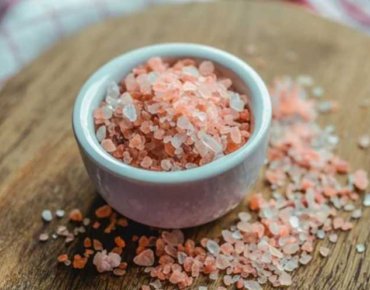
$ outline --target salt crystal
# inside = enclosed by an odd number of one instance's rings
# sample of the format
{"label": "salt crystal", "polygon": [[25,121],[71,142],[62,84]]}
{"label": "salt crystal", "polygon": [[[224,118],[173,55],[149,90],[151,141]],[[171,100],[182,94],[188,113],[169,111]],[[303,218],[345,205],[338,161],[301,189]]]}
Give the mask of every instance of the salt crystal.
{"label": "salt crystal", "polygon": [[325,237],[325,232],[322,230],[318,230],[316,233],[317,238],[322,239],[326,238]]}
{"label": "salt crystal", "polygon": [[222,145],[216,140],[211,136],[207,134],[202,131],[200,132],[199,133],[199,137],[203,143],[205,145],[209,148],[214,152],[217,153],[222,151]]}
{"label": "salt crystal", "polygon": [[100,142],[104,139],[106,138],[106,128],[105,126],[101,126],[97,129],[96,134],[96,136],[99,142]]}
{"label": "salt crystal", "polygon": [[364,197],[363,204],[365,207],[369,207],[370,205],[370,193],[366,193]]}
{"label": "salt crystal", "polygon": [[44,242],[45,242],[49,239],[49,235],[47,233],[43,233],[39,235],[39,241]]}
{"label": "salt crystal", "polygon": [[357,209],[353,211],[351,217],[355,219],[357,219],[361,218],[362,214],[362,210],[361,209]]}
{"label": "salt crystal", "polygon": [[364,244],[357,244],[356,247],[356,251],[359,253],[363,253],[365,250],[366,249]]}
{"label": "salt crystal", "polygon": [[289,222],[293,228],[298,228],[299,226],[299,220],[297,216],[290,216],[289,218]]}
{"label": "salt crystal", "polygon": [[208,290],[208,287],[204,286],[200,286],[199,285],[198,290]]}
{"label": "salt crystal", "polygon": [[302,255],[299,260],[299,261],[302,265],[306,265],[307,264],[312,260],[312,256],[308,255],[304,254],[306,255]]}
{"label": "salt crystal", "polygon": [[288,273],[284,272],[282,272],[279,277],[279,281],[282,286],[290,286],[292,283],[291,277]]}
{"label": "salt crystal", "polygon": [[63,218],[65,214],[65,211],[61,209],[57,209],[55,213],[56,217],[61,218]]}
{"label": "salt crystal", "polygon": [[108,119],[112,118],[113,114],[113,112],[111,108],[107,106],[104,106],[102,109],[102,111],[104,119]]}
{"label": "salt crystal", "polygon": [[230,107],[236,111],[238,112],[242,112],[244,109],[245,104],[243,100],[241,100],[240,95],[237,93],[230,92]]}
{"label": "salt crystal", "polygon": [[329,255],[330,251],[330,249],[325,247],[322,247],[322,245],[319,249],[319,251],[322,257],[327,257]]}
{"label": "salt crystal", "polygon": [[358,144],[361,149],[365,149],[370,148],[370,135],[364,135],[360,136],[358,140]]}
{"label": "salt crystal", "polygon": [[283,250],[286,255],[287,254],[295,254],[299,249],[299,245],[297,244],[288,244],[283,247]]}
{"label": "salt crystal", "polygon": [[122,109],[123,114],[129,121],[134,122],[137,120],[137,114],[136,110],[135,105],[131,103],[124,106],[123,111]]}
{"label": "salt crystal", "polygon": [[262,290],[262,286],[261,288],[260,284],[253,280],[245,280],[244,283],[244,287],[249,290]]}
{"label": "salt crystal", "polygon": [[217,243],[214,241],[210,239],[208,240],[207,241],[206,246],[208,251],[212,254],[216,256],[219,254],[220,250],[218,243]]}
{"label": "salt crystal", "polygon": [[329,241],[333,243],[336,243],[338,239],[338,235],[334,233],[332,234],[330,234],[329,237]]}
{"label": "salt crystal", "polygon": [[120,90],[118,86],[115,82],[110,82],[109,84],[108,82],[107,89],[107,96],[111,97],[112,98],[118,98],[120,94]]}
{"label": "salt crystal", "polygon": [[143,251],[136,256],[134,257],[133,261],[136,265],[143,266],[147,266],[145,267],[152,266],[154,263],[154,254],[152,250],[151,249],[147,249]]}
{"label": "salt crystal", "polygon": [[190,75],[194,77],[199,77],[199,72],[197,68],[193,66],[185,66],[187,67],[183,67],[182,72],[182,73],[186,75]]}
{"label": "salt crystal", "polygon": [[52,218],[52,214],[50,210],[43,210],[41,214],[42,219],[47,222],[50,222],[51,221],[53,217]]}
{"label": "salt crystal", "polygon": [[239,211],[238,216],[241,221],[246,221],[246,222],[250,220],[251,219],[251,215],[249,213],[245,212],[240,212]]}
{"label": "salt crystal", "polygon": [[324,91],[322,87],[314,87],[312,90],[312,95],[316,97],[321,97],[323,95]]}
{"label": "salt crystal", "polygon": [[161,284],[160,280],[156,279],[155,281],[150,283],[151,286],[155,289],[161,289],[162,287],[162,282]]}

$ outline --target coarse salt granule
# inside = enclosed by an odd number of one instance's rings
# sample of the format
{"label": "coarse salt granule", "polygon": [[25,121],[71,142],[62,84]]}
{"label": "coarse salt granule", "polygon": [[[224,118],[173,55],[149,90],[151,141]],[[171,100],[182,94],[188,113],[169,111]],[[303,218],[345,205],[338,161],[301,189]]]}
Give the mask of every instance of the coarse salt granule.
{"label": "coarse salt granule", "polygon": [[364,252],[366,248],[364,244],[357,244],[356,247],[356,251],[359,253],[363,253]]}
{"label": "coarse salt granule", "polygon": [[235,91],[232,81],[222,76],[213,63],[206,60],[199,63],[191,59],[181,59],[173,63],[163,61],[161,58],[155,57],[150,59],[144,64],[133,69],[118,86],[113,82],[108,84],[105,98],[93,114],[97,139],[103,149],[114,157],[129,165],[155,171],[171,171],[189,169],[203,165],[217,159],[238,149],[248,141],[251,133],[251,114],[249,108],[247,96]]}

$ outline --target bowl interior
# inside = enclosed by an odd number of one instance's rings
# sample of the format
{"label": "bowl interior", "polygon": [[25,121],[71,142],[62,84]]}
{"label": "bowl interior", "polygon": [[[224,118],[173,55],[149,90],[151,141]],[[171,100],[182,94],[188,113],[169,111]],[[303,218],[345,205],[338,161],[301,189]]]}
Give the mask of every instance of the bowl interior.
{"label": "bowl interior", "polygon": [[[191,44],[165,44],[146,47],[132,51],[114,59],[99,69],[85,84],[81,90],[75,104],[73,116],[73,126],[76,138],[87,154],[102,166],[116,174],[129,178],[142,181],[157,182],[168,181],[166,182],[189,181],[219,174],[243,161],[249,153],[253,151],[253,147],[258,146],[260,140],[267,131],[271,117],[271,105],[267,90],[262,80],[254,70],[235,56],[220,50],[206,46]],[[95,136],[93,117],[93,112],[104,98],[108,83],[113,81],[118,83],[136,66],[145,62],[152,56],[158,56],[170,61],[180,58],[192,58],[198,61],[209,60],[215,63],[218,74],[231,79],[233,83],[233,90],[245,94],[249,97],[249,104],[252,115],[252,134],[248,142],[236,151],[210,163],[197,168],[174,172],[156,172],[133,167],[125,164],[103,150]]]}

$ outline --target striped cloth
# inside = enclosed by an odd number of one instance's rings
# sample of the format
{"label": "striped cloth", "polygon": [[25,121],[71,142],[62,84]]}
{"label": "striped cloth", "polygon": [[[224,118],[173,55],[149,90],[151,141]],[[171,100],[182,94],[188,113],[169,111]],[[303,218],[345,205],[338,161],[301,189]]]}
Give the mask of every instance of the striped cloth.
{"label": "striped cloth", "polygon": [[[0,86],[26,64],[39,55],[57,41],[89,25],[105,19],[134,12],[149,6],[165,3],[180,3],[199,0],[0,0]],[[323,15],[332,19],[343,22],[370,33],[370,0],[291,0],[291,2],[302,4]]]}

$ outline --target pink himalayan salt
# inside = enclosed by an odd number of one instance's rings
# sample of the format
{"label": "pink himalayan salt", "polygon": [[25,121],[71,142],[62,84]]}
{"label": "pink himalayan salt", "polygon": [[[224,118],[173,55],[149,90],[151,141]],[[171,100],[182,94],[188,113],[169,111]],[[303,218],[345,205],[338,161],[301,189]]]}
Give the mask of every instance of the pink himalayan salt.
{"label": "pink himalayan salt", "polygon": [[118,254],[111,252],[108,255],[105,249],[101,252],[97,252],[94,257],[93,259],[93,263],[96,267],[98,272],[104,272],[111,271],[115,268],[118,267],[121,262],[121,258]]}
{"label": "pink himalayan salt", "polygon": [[[234,285],[238,288],[259,289],[259,285],[269,282],[275,287],[293,284],[291,275],[287,273],[311,261],[316,240],[328,236],[330,242],[337,241],[337,231],[350,229],[354,225],[337,215],[339,210],[354,211],[351,201],[358,199],[358,192],[364,185],[357,180],[359,172],[350,177],[350,185],[355,184],[353,189],[340,183],[338,174],[349,174],[349,164],[333,154],[333,146],[322,141],[323,137],[330,139],[331,133],[320,128],[315,121],[316,116],[315,103],[306,98],[306,91],[290,79],[284,79],[277,82],[272,88],[271,92],[274,109],[271,140],[268,154],[267,171],[265,177],[273,191],[272,197],[267,199],[261,194],[254,195],[250,200],[250,207],[256,214],[240,213],[238,221],[222,231],[220,239],[203,238],[198,246],[193,240],[185,240],[182,231],[163,231],[160,237],[156,238],[141,237],[134,262],[147,268],[143,270],[156,280],[149,284],[156,289],[163,287],[160,281],[169,282],[181,289],[191,286],[195,279],[201,275],[208,275],[212,281],[223,275],[225,286]],[[327,248],[321,247],[319,253],[325,256],[331,251]],[[190,127],[186,120],[181,120],[181,126]],[[193,69],[187,71],[187,78],[192,78]],[[173,136],[165,136],[167,144],[171,142]],[[146,123],[144,131],[154,126]],[[364,205],[370,205],[369,198],[365,198]],[[159,262],[154,264],[154,253]],[[168,166],[176,166],[169,160]],[[223,128],[226,133],[231,128]],[[63,233],[66,228],[58,230]],[[129,152],[125,151],[126,155],[131,156]],[[147,247],[155,248],[154,252]]]}
{"label": "pink himalayan salt", "polygon": [[134,258],[134,263],[140,266],[144,266],[148,267],[153,265],[154,263],[154,254],[152,250],[151,249],[147,249],[143,251],[136,256]]}
{"label": "pink himalayan salt", "polygon": [[368,187],[369,183],[368,177],[366,172],[363,170],[358,170],[354,172],[353,177],[353,182],[357,189],[361,190],[365,190]]}
{"label": "pink himalayan salt", "polygon": [[171,171],[194,168],[203,165],[238,149],[246,143],[250,136],[250,113],[247,96],[240,94],[233,89],[232,81],[223,77],[212,62],[208,61],[197,62],[191,59],[181,59],[173,63],[167,62],[158,57],[153,57],[144,64],[133,69],[120,84],[109,83],[105,99],[93,113],[96,130],[96,136],[105,151],[127,164],[151,170]]}

